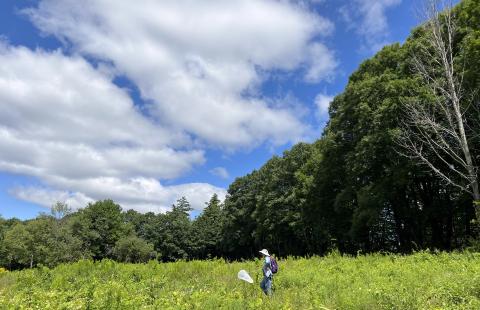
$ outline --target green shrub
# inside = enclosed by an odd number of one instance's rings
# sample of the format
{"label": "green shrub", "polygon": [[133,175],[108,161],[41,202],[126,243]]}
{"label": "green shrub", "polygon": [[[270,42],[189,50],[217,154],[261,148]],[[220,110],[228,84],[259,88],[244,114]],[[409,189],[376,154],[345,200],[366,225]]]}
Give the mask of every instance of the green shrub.
{"label": "green shrub", "polygon": [[[99,262],[87,261],[60,265],[54,269],[42,268],[4,273],[0,274],[0,309],[220,309],[438,309],[480,309],[480,253],[429,253],[421,252],[409,256],[373,254],[354,258],[333,254],[323,258],[318,257],[280,260],[281,270],[274,279],[274,293],[272,298],[265,297],[259,288],[261,261],[252,261],[228,263],[218,260],[165,263],[153,261],[143,264],[128,264],[105,260]],[[255,281],[253,285],[238,280],[236,276],[239,269],[246,269]]]}

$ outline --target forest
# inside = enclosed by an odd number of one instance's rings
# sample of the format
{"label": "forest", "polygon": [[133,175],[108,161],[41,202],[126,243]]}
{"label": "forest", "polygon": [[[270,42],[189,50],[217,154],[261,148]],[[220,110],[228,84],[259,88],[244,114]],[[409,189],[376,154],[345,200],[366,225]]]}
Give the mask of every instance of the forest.
{"label": "forest", "polygon": [[[193,219],[189,215],[192,207],[183,196],[165,214],[139,213],[133,210],[124,211],[121,206],[108,199],[92,203],[74,212],[61,201],[52,206],[52,211],[30,220],[0,219],[0,266],[10,270],[44,266],[51,267],[84,259],[100,260],[107,258],[122,262],[171,261],[220,257],[232,260],[255,257],[259,248],[268,248],[279,257],[324,255],[336,250],[345,254],[382,253],[410,253],[423,250],[451,251],[456,249],[479,248],[480,205],[478,191],[480,152],[480,0],[463,0],[454,8],[452,14],[440,16],[439,32],[449,31],[449,21],[456,24],[456,33],[447,46],[452,56],[444,55],[449,67],[442,67],[435,57],[435,43],[429,40],[433,32],[426,23],[415,28],[405,43],[386,46],[373,57],[363,62],[351,76],[343,92],[335,97],[329,108],[329,121],[320,138],[312,143],[298,143],[280,156],[274,156],[259,169],[235,180],[229,187],[226,199],[222,203],[215,194],[199,216]],[[459,103],[461,118],[465,126],[459,144],[448,130],[449,126],[458,127],[437,102],[455,103]],[[459,84],[453,88],[458,96],[450,97],[443,86],[452,81],[442,70],[447,70]],[[442,152],[437,148],[444,145],[453,147]],[[468,156],[464,157],[467,144]]]}

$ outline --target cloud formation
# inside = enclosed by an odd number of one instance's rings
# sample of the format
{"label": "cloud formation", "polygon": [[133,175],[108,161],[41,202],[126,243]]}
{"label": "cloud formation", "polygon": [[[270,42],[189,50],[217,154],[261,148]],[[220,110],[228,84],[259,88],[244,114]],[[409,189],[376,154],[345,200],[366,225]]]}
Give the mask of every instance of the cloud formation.
{"label": "cloud formation", "polygon": [[321,93],[316,96],[314,101],[317,109],[316,112],[316,116],[318,120],[322,120],[324,121],[329,118],[328,117],[329,107],[335,96],[331,96],[324,94]]}
{"label": "cloud formation", "polygon": [[[65,56],[60,52],[33,51],[20,47],[16,48],[3,45],[0,49],[0,170],[34,176],[53,188],[64,189],[69,191],[33,189],[13,191],[17,197],[44,205],[49,204],[54,198],[66,200],[76,206],[95,199],[114,198],[126,206],[139,207],[153,205],[168,207],[175,199],[173,194],[181,194],[177,187],[163,188],[156,179],[171,179],[179,176],[205,161],[203,150],[185,148],[189,143],[188,137],[154,124],[137,111],[126,91],[114,85],[108,76],[98,71],[82,58]],[[223,195],[223,189],[204,184],[185,184],[184,189],[188,192],[192,187],[204,193]],[[197,206],[210,198],[202,195],[204,200],[191,202]],[[148,191],[153,185],[158,192],[154,195]],[[183,146],[184,150],[177,150],[170,146]],[[201,195],[192,195],[198,199]],[[122,190],[114,192],[113,188]]]}
{"label": "cloud formation", "polygon": [[[220,200],[224,199],[226,194],[226,190],[204,183],[192,183],[169,186],[162,186],[158,180],[150,178],[136,178],[124,181],[114,178],[96,178],[94,179],[64,180],[63,181],[55,180],[63,187],[74,188],[80,191],[73,192],[56,190],[52,190],[48,188],[31,186],[27,187],[16,187],[11,189],[9,193],[17,198],[28,201],[33,202],[45,207],[50,207],[57,201],[64,201],[70,206],[75,209],[85,207],[89,202],[93,202],[100,199],[110,198],[120,204],[125,210],[132,209],[142,212],[148,212],[163,213],[170,210],[172,204],[176,202],[180,197],[185,196],[195,210],[201,211],[205,206],[205,202],[209,201],[213,194],[217,194]],[[88,193],[90,195],[83,194],[83,192]]]}
{"label": "cloud formation", "polygon": [[[207,147],[231,151],[244,148],[250,149],[263,143],[276,145],[299,140],[312,130],[302,122],[301,108],[279,103],[262,95],[261,87],[265,79],[277,74],[294,74],[310,84],[331,79],[338,64],[334,52],[322,41],[334,31],[334,25],[330,21],[310,11],[304,1],[248,0],[241,1],[145,0],[141,2],[105,0],[41,0],[37,6],[22,11],[44,35],[53,35],[64,43],[63,49],[55,51],[36,50],[0,44],[0,170],[37,177],[42,183],[41,187],[15,187],[9,192],[17,198],[49,206],[57,200],[64,200],[76,208],[98,199],[112,198],[123,206],[141,211],[164,212],[178,197],[185,196],[199,211],[215,192],[223,199],[226,190],[204,183],[195,183],[163,186],[164,180],[173,180],[204,163]],[[126,78],[140,91],[142,102],[134,102],[128,91],[112,82],[118,77]],[[218,167],[210,172],[224,179],[229,177],[226,168]]]}
{"label": "cloud formation", "polygon": [[223,167],[215,167],[209,171],[210,173],[223,179],[228,179],[230,177],[228,171]]}
{"label": "cloud formation", "polygon": [[137,111],[125,90],[119,88],[112,83],[108,77],[96,70],[82,58],[68,57],[59,52],[31,51],[25,48],[2,47],[0,51],[0,141],[1,159],[0,166],[3,170],[25,173],[32,175],[45,174],[76,178],[96,177],[101,170],[101,175],[115,177],[148,176],[162,178],[174,178],[191,169],[193,165],[204,163],[203,150],[193,150],[177,151],[168,145],[188,144],[188,137],[154,124],[144,117]]}
{"label": "cloud formation", "polygon": [[220,0],[200,1],[187,0],[163,1],[121,2],[110,0],[80,2],[71,0],[42,0],[37,8],[26,11],[35,25],[45,33],[53,35],[69,43],[76,52],[113,63],[118,72],[125,75],[138,86],[143,97],[153,102],[150,111],[161,123],[186,132],[209,144],[226,148],[249,147],[268,141],[278,145],[295,140],[302,136],[308,129],[290,110],[272,106],[266,101],[252,95],[263,81],[257,69],[287,71],[303,69],[306,81],[316,82],[329,77],[336,66],[336,61],[332,52],[323,45],[312,41],[314,37],[333,32],[333,23],[292,2],[267,0],[227,1]]}
{"label": "cloud formation", "polygon": [[390,34],[386,14],[387,10],[400,4],[402,0],[355,0],[347,6],[343,6],[338,10],[349,29],[355,29],[355,31],[361,38],[363,42],[363,48],[373,52],[375,52],[388,43]]}
{"label": "cloud formation", "polygon": [[39,205],[47,208],[52,207],[55,203],[60,201],[66,203],[70,207],[75,210],[85,207],[89,203],[93,202],[93,200],[81,193],[75,192],[73,193],[65,191],[61,191],[53,190],[45,188],[37,187],[15,187],[9,190],[9,194],[19,199],[35,203]]}

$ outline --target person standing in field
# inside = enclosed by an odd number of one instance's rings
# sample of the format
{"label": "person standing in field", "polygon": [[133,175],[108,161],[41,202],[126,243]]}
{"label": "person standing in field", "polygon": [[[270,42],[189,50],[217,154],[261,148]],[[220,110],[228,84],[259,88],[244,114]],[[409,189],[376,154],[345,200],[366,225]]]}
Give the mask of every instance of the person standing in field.
{"label": "person standing in field", "polygon": [[262,271],[263,275],[263,279],[260,284],[260,286],[263,291],[266,295],[271,296],[272,292],[272,285],[273,275],[271,265],[271,261],[270,256],[267,249],[261,249],[263,250],[259,251],[262,255],[263,263]]}

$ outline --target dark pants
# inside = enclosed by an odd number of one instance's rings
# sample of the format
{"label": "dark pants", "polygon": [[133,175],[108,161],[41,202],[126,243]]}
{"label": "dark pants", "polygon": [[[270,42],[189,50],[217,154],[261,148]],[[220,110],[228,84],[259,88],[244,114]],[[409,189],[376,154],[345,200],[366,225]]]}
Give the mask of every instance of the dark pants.
{"label": "dark pants", "polygon": [[270,296],[272,292],[272,277],[265,277],[264,275],[262,282],[261,280],[260,286],[263,291],[265,294]]}

